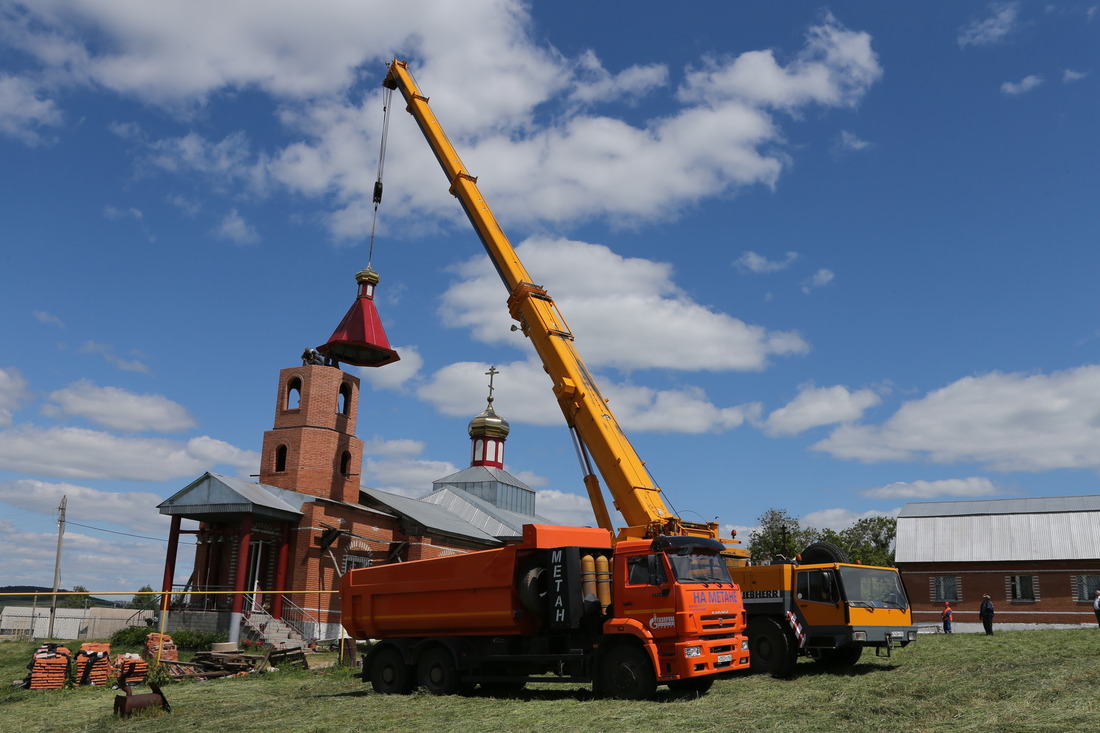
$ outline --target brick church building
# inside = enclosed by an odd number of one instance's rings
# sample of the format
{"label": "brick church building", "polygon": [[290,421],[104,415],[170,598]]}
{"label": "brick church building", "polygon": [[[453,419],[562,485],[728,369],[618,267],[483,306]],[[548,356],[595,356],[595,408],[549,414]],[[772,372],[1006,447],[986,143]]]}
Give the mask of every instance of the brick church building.
{"label": "brick church building", "polygon": [[[360,486],[363,443],[356,435],[361,380],[336,366],[319,364],[304,356],[302,365],[280,371],[273,428],[264,433],[259,481],[206,473],[157,506],[172,522],[162,590],[173,593],[167,628],[222,629],[234,642],[243,634],[263,637],[275,644],[275,636],[329,639],[340,636],[339,576],[348,570],[373,564],[403,562],[495,547],[521,536],[523,523],[550,523],[535,514],[535,492],[504,470],[503,451],[510,426],[494,412],[491,381],[487,408],[470,422],[470,467],[435,481],[425,496],[415,499]],[[197,543],[193,571],[185,587],[172,586],[179,540],[190,533]],[[182,519],[198,521],[198,529],[181,530]]]}

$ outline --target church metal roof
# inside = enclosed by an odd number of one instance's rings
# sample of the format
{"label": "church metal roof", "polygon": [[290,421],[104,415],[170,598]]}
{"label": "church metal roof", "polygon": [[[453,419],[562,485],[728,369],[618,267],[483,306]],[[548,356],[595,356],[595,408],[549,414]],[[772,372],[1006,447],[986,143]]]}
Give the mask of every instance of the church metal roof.
{"label": "church metal roof", "polygon": [[208,472],[157,506],[161,514],[176,515],[201,521],[224,521],[241,514],[247,514],[279,521],[297,521],[302,515],[301,508],[304,503],[318,499],[312,496],[246,480]]}
{"label": "church metal roof", "polygon": [[433,532],[459,537],[491,545],[498,545],[502,542],[494,535],[482,530],[443,507],[436,504],[394,494],[376,489],[362,487],[360,492],[374,502],[388,508],[395,513],[409,518],[414,522]]}
{"label": "church metal roof", "polygon": [[420,502],[438,505],[465,522],[489,534],[499,538],[522,538],[522,527],[526,524],[555,524],[552,520],[537,515],[525,514],[501,508],[460,488],[445,486],[428,495],[420,498]]}

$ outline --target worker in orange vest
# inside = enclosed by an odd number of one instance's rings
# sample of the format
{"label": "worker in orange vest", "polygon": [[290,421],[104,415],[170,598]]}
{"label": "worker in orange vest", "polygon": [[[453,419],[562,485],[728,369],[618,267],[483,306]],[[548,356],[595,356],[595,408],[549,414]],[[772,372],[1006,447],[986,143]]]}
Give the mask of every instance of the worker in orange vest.
{"label": "worker in orange vest", "polygon": [[952,633],[953,612],[948,601],[944,603],[944,608],[941,614],[941,618],[943,623],[943,629],[944,633]]}

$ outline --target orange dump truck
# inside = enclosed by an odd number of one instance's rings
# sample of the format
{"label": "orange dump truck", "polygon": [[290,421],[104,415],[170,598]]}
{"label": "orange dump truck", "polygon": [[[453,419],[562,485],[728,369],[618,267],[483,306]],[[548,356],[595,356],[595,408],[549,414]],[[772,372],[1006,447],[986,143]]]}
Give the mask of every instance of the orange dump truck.
{"label": "orange dump truck", "polygon": [[687,536],[662,536],[649,540],[620,541],[612,548],[610,533],[602,529],[526,524],[521,542],[496,549],[446,557],[352,570],[341,578],[343,625],[353,638],[376,640],[364,661],[363,677],[379,693],[406,694],[418,686],[439,695],[470,691],[476,686],[501,692],[519,690],[529,681],[591,683],[597,695],[635,700],[651,696],[659,683],[681,691],[706,692],[717,674],[749,668],[745,613],[739,588],[731,581],[721,554],[724,545],[712,539]]}

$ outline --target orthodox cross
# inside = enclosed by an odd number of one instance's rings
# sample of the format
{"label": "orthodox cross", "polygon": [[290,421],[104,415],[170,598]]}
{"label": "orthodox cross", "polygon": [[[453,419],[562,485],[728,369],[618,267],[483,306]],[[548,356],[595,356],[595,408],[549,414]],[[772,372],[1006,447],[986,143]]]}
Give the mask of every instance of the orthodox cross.
{"label": "orthodox cross", "polygon": [[488,402],[491,404],[493,400],[493,379],[496,374],[500,374],[498,370],[496,370],[495,366],[490,366],[489,372],[484,373],[490,377]]}

